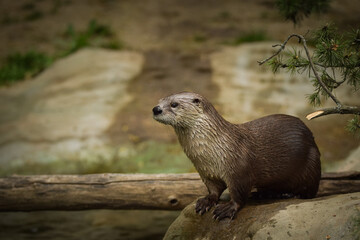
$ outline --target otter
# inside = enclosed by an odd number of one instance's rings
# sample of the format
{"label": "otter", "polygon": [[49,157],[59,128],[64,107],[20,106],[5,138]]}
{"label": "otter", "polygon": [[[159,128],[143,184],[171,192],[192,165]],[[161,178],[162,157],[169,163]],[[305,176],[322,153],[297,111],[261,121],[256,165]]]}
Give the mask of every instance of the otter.
{"label": "otter", "polygon": [[[213,217],[218,220],[227,218],[234,219],[237,213],[245,204],[253,188],[256,188],[258,193],[266,194],[270,193],[285,194],[302,198],[313,198],[317,194],[321,173],[320,154],[312,133],[304,123],[296,117],[282,114],[274,114],[241,124],[232,124],[223,118],[206,98],[196,93],[183,92],[160,99],[159,104],[152,109],[154,119],[163,124],[170,125],[174,128],[180,143],[187,157],[191,160],[208,190],[209,194],[202,198],[198,199],[195,207],[196,213],[201,215],[208,211],[215,206]],[[219,199],[225,188],[229,189],[231,200],[225,203],[218,204]]]}

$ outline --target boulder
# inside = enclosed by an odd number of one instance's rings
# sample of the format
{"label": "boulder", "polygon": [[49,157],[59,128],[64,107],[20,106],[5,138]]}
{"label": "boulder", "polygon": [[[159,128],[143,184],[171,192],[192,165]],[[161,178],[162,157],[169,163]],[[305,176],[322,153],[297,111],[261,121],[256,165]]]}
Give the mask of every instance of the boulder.
{"label": "boulder", "polygon": [[212,211],[200,216],[195,213],[195,202],[187,206],[169,228],[164,238],[165,240],[194,239],[241,240],[266,240],[286,239],[307,240],[312,239],[316,240],[323,239],[346,239],[351,240],[360,238],[360,192],[347,194],[330,196],[326,197],[311,199],[263,200],[250,200],[248,204],[240,211],[235,219],[231,221],[227,219],[221,221],[217,221],[212,218]]}
{"label": "boulder", "polygon": [[90,151],[106,152],[106,146],[109,142],[105,133],[114,121],[116,115],[124,105],[133,98],[127,91],[127,83],[141,72],[144,60],[143,56],[139,53],[127,51],[113,51],[101,49],[84,49],[56,62],[42,73],[34,78],[9,87],[0,89],[0,101],[4,104],[0,104],[0,166],[7,166],[26,161],[38,161],[49,162],[60,159],[79,158],[79,154],[88,155]]}
{"label": "boulder", "polygon": [[329,171],[340,171],[338,172],[345,171],[352,171],[356,170],[356,171],[360,170],[360,146],[356,149],[351,151],[349,155],[346,160],[336,164],[335,163]]}

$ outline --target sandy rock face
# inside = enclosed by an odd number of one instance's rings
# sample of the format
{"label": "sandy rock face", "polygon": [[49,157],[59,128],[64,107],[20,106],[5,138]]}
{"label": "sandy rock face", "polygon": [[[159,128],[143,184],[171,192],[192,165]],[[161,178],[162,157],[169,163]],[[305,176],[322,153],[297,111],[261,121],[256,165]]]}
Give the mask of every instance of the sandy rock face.
{"label": "sandy rock face", "polygon": [[355,171],[353,170],[359,171],[360,169],[360,145],[358,148],[350,152],[349,156],[345,161],[338,164],[333,167],[335,168],[330,170],[337,171]]}
{"label": "sandy rock face", "polygon": [[[258,61],[263,60],[272,55],[277,48],[270,47],[276,43],[266,42],[255,43],[243,44],[237,47],[229,47],[217,52],[213,53],[210,57],[213,70],[213,81],[218,84],[220,91],[218,103],[220,103],[226,117],[239,121],[248,121],[263,115],[279,112],[287,114],[300,116],[307,111],[314,111],[314,108],[307,102],[306,95],[313,93],[314,89],[309,78],[308,72],[292,74],[284,70],[280,71],[275,74],[265,65],[259,66]],[[343,87],[336,90],[336,94],[338,98],[350,105],[357,105],[359,102],[360,93],[353,92],[350,87]],[[334,103],[329,98],[322,107],[333,107]],[[287,47],[289,49],[294,48],[304,50],[296,45]]]}
{"label": "sandy rock face", "polygon": [[87,149],[106,144],[107,140],[104,133],[113,121],[116,114],[132,97],[126,91],[127,83],[141,71],[143,63],[143,56],[137,53],[126,51],[118,52],[96,49],[84,49],[70,56],[60,60],[37,77],[14,86],[7,88],[0,89],[0,99],[2,103],[0,107],[0,164],[5,164],[11,161],[39,159],[59,158],[76,151]]}
{"label": "sandy rock face", "polygon": [[359,226],[360,218],[360,193],[350,193],[352,194],[337,195],[309,200],[295,199],[286,200],[249,202],[238,214],[236,219],[232,221],[226,220],[219,222],[212,219],[212,212],[206,214],[201,216],[195,214],[195,202],[186,207],[169,228],[164,238],[165,240],[182,239],[205,239],[209,240],[214,239],[222,240],[235,239],[257,240],[270,239],[295,239],[299,240],[338,239],[345,239],[350,240],[360,238],[360,232]]}

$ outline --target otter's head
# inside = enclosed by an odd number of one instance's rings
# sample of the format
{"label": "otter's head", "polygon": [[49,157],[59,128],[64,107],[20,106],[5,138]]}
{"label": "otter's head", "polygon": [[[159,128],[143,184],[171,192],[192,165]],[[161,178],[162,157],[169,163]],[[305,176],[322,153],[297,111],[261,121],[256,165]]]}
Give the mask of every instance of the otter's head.
{"label": "otter's head", "polygon": [[164,124],[170,125],[174,127],[180,127],[185,128],[194,126],[206,116],[204,112],[210,103],[203,97],[199,94],[186,92],[181,92],[183,93],[174,94],[159,100],[159,104],[153,108],[153,115],[154,119]]}

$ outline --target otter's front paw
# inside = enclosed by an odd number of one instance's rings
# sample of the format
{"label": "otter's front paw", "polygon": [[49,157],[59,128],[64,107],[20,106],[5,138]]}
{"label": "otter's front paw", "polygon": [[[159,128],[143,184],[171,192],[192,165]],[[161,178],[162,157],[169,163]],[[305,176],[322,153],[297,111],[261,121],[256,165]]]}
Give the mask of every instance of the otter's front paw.
{"label": "otter's front paw", "polygon": [[239,210],[240,209],[240,205],[235,202],[231,201],[229,202],[217,205],[213,213],[214,214],[213,218],[217,220],[221,220],[226,218],[230,218],[231,220],[235,218],[236,214]]}
{"label": "otter's front paw", "polygon": [[198,199],[195,209],[198,214],[202,215],[206,212],[210,210],[211,208],[217,204],[218,200],[218,199],[216,196],[212,195],[207,195],[206,197]]}

